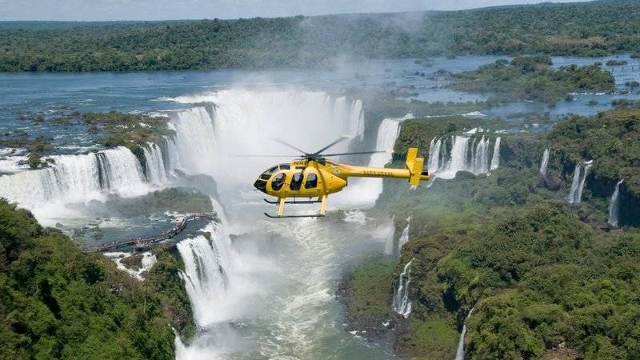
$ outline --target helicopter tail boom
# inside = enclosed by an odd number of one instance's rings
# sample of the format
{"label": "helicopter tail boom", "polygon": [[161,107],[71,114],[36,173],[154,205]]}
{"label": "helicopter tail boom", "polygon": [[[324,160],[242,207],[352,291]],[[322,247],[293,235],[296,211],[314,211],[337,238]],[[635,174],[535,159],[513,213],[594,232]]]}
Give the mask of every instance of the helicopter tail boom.
{"label": "helicopter tail boom", "polygon": [[393,178],[408,179],[411,186],[417,185],[422,181],[431,179],[427,171],[423,171],[424,158],[417,158],[418,148],[410,148],[407,153],[406,167],[404,169],[392,168],[381,168],[354,166],[339,163],[333,173],[345,179],[348,177],[372,177]]}

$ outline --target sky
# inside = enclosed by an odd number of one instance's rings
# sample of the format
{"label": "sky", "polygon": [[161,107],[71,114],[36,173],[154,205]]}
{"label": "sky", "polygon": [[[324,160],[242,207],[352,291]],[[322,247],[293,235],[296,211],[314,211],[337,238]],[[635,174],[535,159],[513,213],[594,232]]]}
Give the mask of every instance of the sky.
{"label": "sky", "polygon": [[[199,19],[209,18],[234,19],[240,18],[292,16],[299,15],[311,16],[329,14],[395,12],[438,10],[455,10],[494,6],[521,4],[535,4],[543,1],[521,0],[0,0],[0,21],[37,20],[76,21],[156,20]],[[554,0],[553,2],[577,2],[586,0]]]}

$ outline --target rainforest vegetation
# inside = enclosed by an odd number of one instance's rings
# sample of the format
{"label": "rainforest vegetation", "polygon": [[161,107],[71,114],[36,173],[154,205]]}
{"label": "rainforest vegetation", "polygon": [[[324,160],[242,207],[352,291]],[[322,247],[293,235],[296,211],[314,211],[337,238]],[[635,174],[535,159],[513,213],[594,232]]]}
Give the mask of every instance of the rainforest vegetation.
{"label": "rainforest vegetation", "polygon": [[186,334],[193,332],[192,317],[187,297],[178,274],[181,265],[168,249],[157,249],[158,261],[143,283],[117,269],[112,261],[98,254],[83,254],[70,239],[55,229],[41,227],[30,213],[0,199],[0,316],[3,320],[0,326],[0,359],[51,359],[55,358],[96,359],[174,359],[174,333],[171,327]]}
{"label": "rainforest vegetation", "polygon": [[614,90],[615,81],[613,76],[609,71],[604,71],[597,65],[591,65],[579,67],[575,65],[564,66],[554,71],[549,68],[552,63],[550,57],[545,55],[526,57],[515,57],[512,61],[499,60],[492,64],[482,66],[476,70],[450,75],[452,88],[463,91],[492,93],[492,101],[500,102],[529,100],[553,104],[573,92],[610,92]]}
{"label": "rainforest vegetation", "polygon": [[[450,359],[454,357],[462,325],[471,309],[476,308],[467,322],[466,359],[636,359],[640,351],[640,282],[637,258],[640,253],[640,233],[636,218],[639,210],[633,208],[622,229],[612,229],[607,223],[607,206],[616,183],[623,175],[629,184],[620,186],[631,204],[640,204],[635,177],[640,171],[635,145],[640,132],[640,109],[631,107],[602,113],[594,117],[573,117],[559,121],[550,133],[502,136],[500,167],[487,176],[461,173],[453,180],[437,179],[432,186],[409,190],[389,180],[377,205],[395,214],[397,234],[406,226],[406,217],[411,216],[409,238],[394,266],[385,255],[368,260],[352,271],[344,289],[351,329],[373,329],[375,335],[382,331],[380,324],[389,318],[396,338],[396,350],[405,357],[419,359]],[[425,143],[434,137],[462,131],[474,126],[472,120],[452,117],[441,119],[417,119],[404,121],[396,147],[399,154],[418,142]],[[389,305],[401,270],[412,259],[410,294],[412,311],[408,319],[393,314]],[[569,205],[565,200],[574,167],[586,159],[594,159],[593,167],[581,204]],[[551,156],[547,177],[540,176],[539,169],[544,148],[550,148]],[[398,155],[396,166],[400,165],[402,155]]]}
{"label": "rainforest vegetation", "polygon": [[640,54],[640,2],[623,0],[564,4],[542,4],[533,6],[501,7],[461,11],[389,14],[335,15],[317,17],[263,18],[228,20],[219,19],[191,21],[88,23],[42,23],[20,22],[0,24],[0,71],[78,72],[87,71],[123,71],[287,67],[330,66],[337,57],[351,56],[357,58],[424,58],[441,55],[451,56],[469,54],[502,54],[507,55],[532,54],[598,56],[623,52]]}

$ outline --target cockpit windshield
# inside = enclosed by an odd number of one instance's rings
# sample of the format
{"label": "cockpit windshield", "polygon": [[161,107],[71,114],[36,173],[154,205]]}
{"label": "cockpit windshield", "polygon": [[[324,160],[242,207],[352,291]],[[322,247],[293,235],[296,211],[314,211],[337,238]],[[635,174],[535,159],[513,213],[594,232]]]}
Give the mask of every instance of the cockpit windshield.
{"label": "cockpit windshield", "polygon": [[271,168],[270,168],[264,172],[260,175],[260,179],[267,180],[271,177],[271,175],[279,169],[281,170],[290,169],[290,165],[288,164],[280,164]]}

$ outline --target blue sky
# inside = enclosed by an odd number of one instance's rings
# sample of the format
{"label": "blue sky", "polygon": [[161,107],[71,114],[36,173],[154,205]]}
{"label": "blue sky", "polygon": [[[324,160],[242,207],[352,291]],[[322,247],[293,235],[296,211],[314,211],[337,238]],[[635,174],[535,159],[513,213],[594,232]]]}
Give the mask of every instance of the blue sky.
{"label": "blue sky", "polygon": [[[154,20],[220,18],[229,19],[233,18],[268,17],[303,15],[308,16],[341,13],[395,12],[434,10],[453,10],[505,5],[538,3],[542,1],[518,0],[343,0],[0,0],[0,21],[23,20],[61,20],[84,21],[137,20]],[[556,0],[550,2],[576,2],[576,0]]]}

